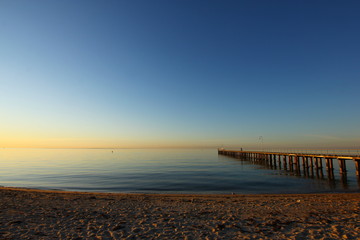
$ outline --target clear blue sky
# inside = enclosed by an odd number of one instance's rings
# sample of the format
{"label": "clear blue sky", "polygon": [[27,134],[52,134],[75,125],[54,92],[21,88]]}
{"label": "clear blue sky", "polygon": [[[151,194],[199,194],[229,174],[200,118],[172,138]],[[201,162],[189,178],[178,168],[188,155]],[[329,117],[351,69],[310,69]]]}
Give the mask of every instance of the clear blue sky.
{"label": "clear blue sky", "polygon": [[0,147],[84,147],[229,146],[257,147],[262,135],[265,147],[360,147],[360,141],[360,1],[352,1],[164,1],[18,1],[2,0],[0,4]]}

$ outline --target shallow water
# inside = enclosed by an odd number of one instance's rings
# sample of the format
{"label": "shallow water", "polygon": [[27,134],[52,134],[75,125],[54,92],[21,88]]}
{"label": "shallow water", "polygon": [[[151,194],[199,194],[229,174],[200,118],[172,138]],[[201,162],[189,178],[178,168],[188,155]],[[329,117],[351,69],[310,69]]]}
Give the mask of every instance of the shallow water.
{"label": "shallow water", "polygon": [[335,168],[335,181],[326,180],[326,173],[324,179],[296,176],[286,171],[277,169],[268,169],[263,166],[255,165],[249,162],[217,154],[217,149],[0,149],[0,185],[5,186],[28,187],[32,188],[103,192],[169,193],[265,193],[299,193],[360,191],[359,185],[355,173],[354,164],[349,160],[347,182],[342,181]]}

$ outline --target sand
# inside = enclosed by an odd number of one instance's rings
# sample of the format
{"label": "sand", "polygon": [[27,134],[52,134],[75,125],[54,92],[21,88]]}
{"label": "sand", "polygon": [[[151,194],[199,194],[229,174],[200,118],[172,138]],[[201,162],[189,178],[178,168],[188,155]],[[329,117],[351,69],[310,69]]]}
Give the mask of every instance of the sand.
{"label": "sand", "polygon": [[360,193],[340,194],[239,195],[182,195],[85,193],[73,192],[48,191],[2,187],[0,191],[0,239],[360,239]]}

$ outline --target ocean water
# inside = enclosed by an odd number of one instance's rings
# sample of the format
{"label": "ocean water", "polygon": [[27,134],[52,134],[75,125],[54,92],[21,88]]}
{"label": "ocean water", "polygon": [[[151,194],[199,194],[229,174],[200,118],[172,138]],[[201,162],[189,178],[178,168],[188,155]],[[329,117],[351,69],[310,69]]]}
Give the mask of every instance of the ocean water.
{"label": "ocean water", "polygon": [[[216,149],[0,149],[0,185],[44,189],[68,190],[100,192],[153,193],[216,193],[221,194],[296,193],[343,192],[360,192],[360,187],[355,173],[354,162],[347,161],[348,175],[346,179],[342,179],[338,173],[338,169],[335,169],[335,180],[328,180],[324,171],[325,178],[297,176],[284,170],[276,169],[271,169],[242,160],[224,156],[218,154]],[[337,163],[333,162],[336,168]]]}

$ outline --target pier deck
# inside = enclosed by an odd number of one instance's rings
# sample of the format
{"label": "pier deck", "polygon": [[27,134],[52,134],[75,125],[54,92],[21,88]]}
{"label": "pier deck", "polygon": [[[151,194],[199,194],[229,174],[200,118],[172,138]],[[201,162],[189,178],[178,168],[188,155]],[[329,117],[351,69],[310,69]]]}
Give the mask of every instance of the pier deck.
{"label": "pier deck", "polygon": [[322,174],[323,164],[323,159],[326,165],[327,175],[329,179],[334,179],[334,160],[337,160],[339,167],[340,175],[346,178],[347,171],[346,164],[347,161],[353,161],[355,165],[355,171],[359,181],[360,179],[360,155],[345,155],[327,154],[299,153],[277,152],[255,151],[238,151],[234,150],[218,149],[218,154],[226,155],[251,161],[255,163],[264,164],[273,167],[277,167],[277,166],[281,169],[288,170],[296,173],[301,174],[301,170],[303,170],[304,175],[310,174],[310,170],[313,174],[314,169],[318,173]]}

